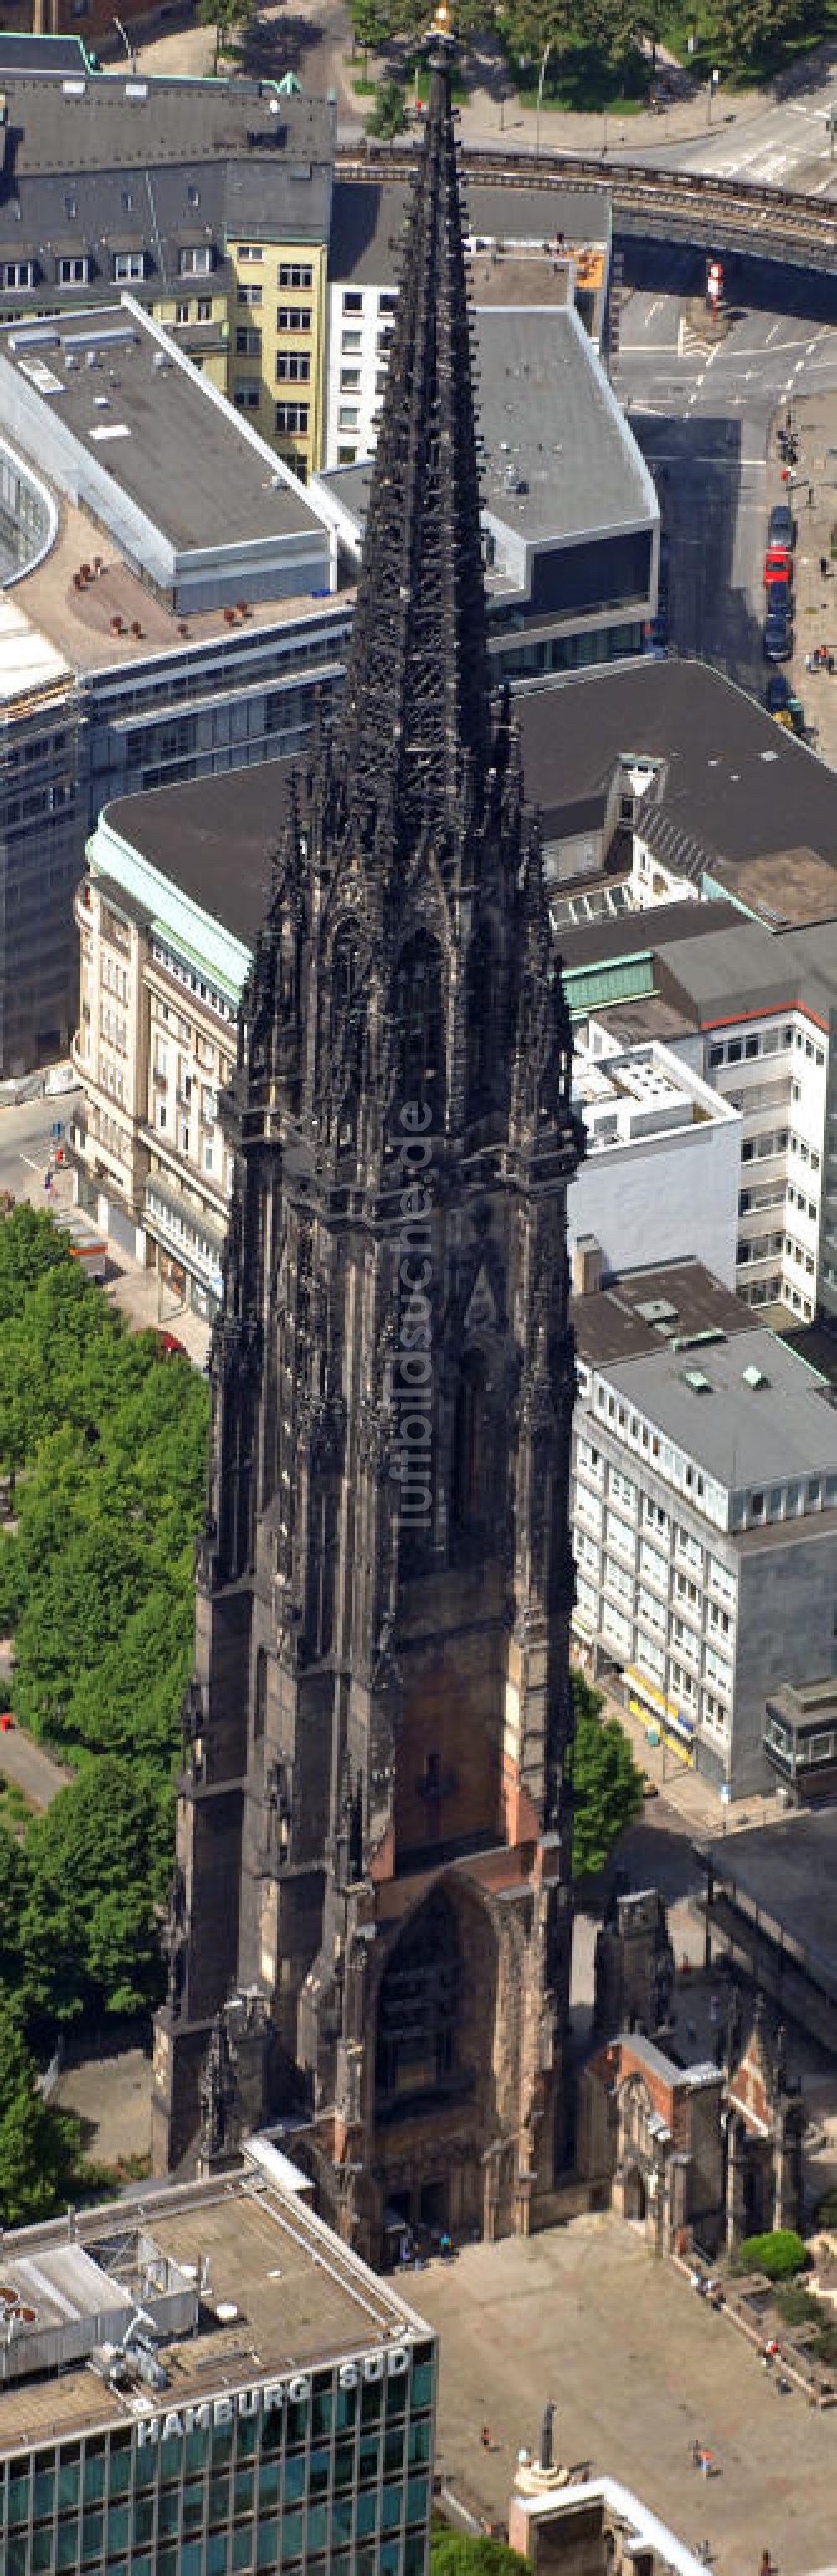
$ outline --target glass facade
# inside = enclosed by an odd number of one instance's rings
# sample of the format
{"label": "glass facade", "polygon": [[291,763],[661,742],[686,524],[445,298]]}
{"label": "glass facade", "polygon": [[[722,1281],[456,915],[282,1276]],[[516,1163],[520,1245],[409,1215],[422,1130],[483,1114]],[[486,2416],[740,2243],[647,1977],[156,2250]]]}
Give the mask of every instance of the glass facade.
{"label": "glass facade", "polygon": [[0,2561],[4,2576],[165,2576],[236,2576],[236,2571],[277,2570],[292,2576],[424,2576],[428,2558],[435,2388],[435,2349],[429,2341],[198,2403],[3,2459]]}

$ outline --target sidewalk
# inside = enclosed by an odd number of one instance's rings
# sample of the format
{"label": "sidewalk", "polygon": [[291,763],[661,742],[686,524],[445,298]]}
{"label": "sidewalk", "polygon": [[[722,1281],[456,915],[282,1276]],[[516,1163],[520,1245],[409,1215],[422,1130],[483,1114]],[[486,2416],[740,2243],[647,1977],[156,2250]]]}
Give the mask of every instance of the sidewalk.
{"label": "sidewalk", "polygon": [[[162,1288],[156,1273],[145,1269],[116,1247],[109,1243],[106,1293],[135,1330],[150,1329],[171,1334],[185,1349],[196,1368],[203,1369],[208,1357],[212,1327],[188,1308],[182,1308],[169,1289]],[[29,1168],[15,1195],[27,1198],[34,1207],[60,1215],[70,1210],[94,1241],[104,1241],[100,1227],[73,1202],[71,1168],[61,1165],[55,1171],[50,1192],[45,1193],[41,1171]]]}
{"label": "sidewalk", "polygon": [[676,1811],[691,1834],[700,1839],[735,1833],[783,1820],[786,1811],[775,1792],[753,1794],[727,1807],[721,1802],[717,1789],[664,1744],[650,1745],[644,1723],[600,1680],[594,1686],[602,1692],[608,1714],[616,1716],[630,1742],[636,1762],[668,1806]]}
{"label": "sidewalk", "polygon": [[[837,520],[837,391],[797,398],[789,394],[779,405],[770,438],[767,496],[767,510],[776,502],[790,500],[798,523],[795,562],[795,650],[792,660],[783,666],[791,687],[801,699],[817,753],[830,767],[837,768],[837,674],[806,672],[805,657],[816,647],[824,647],[837,658],[837,560],[831,558],[831,532]],[[782,483],[775,428],[782,424],[789,410],[799,439],[799,456],[793,487]],[[827,559],[828,573],[823,581],[820,570],[821,558]],[[814,496],[808,507],[808,489]],[[767,518],[763,537],[767,543]]]}

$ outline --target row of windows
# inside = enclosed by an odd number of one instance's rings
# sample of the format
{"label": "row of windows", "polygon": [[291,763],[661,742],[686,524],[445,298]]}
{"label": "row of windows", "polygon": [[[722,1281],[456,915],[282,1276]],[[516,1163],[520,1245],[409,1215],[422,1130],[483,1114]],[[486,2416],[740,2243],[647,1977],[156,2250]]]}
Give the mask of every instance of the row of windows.
{"label": "row of windows", "polygon": [[[344,290],[342,298],[342,309],[344,314],[362,314],[364,307],[363,294],[356,290]],[[393,316],[397,308],[398,294],[391,290],[384,290],[378,294],[378,310],[380,314]]]}
{"label": "row of windows", "polygon": [[[311,290],[313,283],[313,267],[311,263],[295,261],[280,261],[277,266],[277,284],[281,288]],[[265,257],[264,245],[240,244],[238,251],[239,264],[262,265]]]}
{"label": "row of windows", "polygon": [[784,1254],[805,1269],[806,1275],[813,1278],[815,1270],[814,1254],[797,1243],[791,1236],[778,1233],[754,1237],[738,1239],[736,1253],[736,1261],[738,1266]]}
{"label": "row of windows", "polygon": [[155,962],[163,966],[168,974],[189,989],[222,1018],[232,1023],[237,1022],[237,1005],[231,1002],[183,961],[156,937],[152,942],[152,957]]}

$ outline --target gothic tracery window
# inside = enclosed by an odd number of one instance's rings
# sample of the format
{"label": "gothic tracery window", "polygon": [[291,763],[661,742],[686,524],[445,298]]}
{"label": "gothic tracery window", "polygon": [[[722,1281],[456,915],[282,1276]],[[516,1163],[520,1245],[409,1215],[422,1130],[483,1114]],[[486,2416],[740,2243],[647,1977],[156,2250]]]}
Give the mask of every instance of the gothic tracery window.
{"label": "gothic tracery window", "polygon": [[442,1123],[445,1060],[442,961],[438,943],[426,933],[419,933],[407,944],[400,957],[395,980],[394,1009],[398,1048],[397,1109],[409,1103],[427,1104],[433,1112],[434,1127]]}
{"label": "gothic tracery window", "polygon": [[454,1909],[443,1888],[431,1897],[404,1931],[383,1976],[378,2005],[376,2061],[376,2099],[379,2112],[393,2111],[400,2101],[427,2095],[438,2100],[439,2089],[452,2079],[455,2069],[455,2036],[460,2004],[461,1974],[460,1937]]}
{"label": "gothic tracery window", "polygon": [[451,1526],[457,1544],[482,1542],[492,1522],[497,1500],[494,1490],[493,1425],[486,1358],[480,1350],[466,1351],[461,1362],[454,1414],[451,1489]]}

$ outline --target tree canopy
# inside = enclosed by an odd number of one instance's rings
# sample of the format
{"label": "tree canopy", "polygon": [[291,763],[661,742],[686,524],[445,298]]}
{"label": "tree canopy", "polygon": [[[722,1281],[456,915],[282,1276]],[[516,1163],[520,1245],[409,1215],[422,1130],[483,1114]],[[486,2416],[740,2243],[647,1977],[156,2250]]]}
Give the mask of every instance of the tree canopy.
{"label": "tree canopy", "polygon": [[472,2537],[449,2531],[435,2531],[431,2537],[430,2576],[523,2576],[531,2562],[502,2542],[485,2537]]}
{"label": "tree canopy", "polygon": [[628,1739],[616,1716],[603,1718],[601,1695],[591,1688],[576,1670],[572,1676],[576,1723],[572,1762],[572,1776],[575,1799],[573,1834],[573,1872],[577,1877],[601,1870],[625,1828],[641,1813],[643,1797],[642,1774],[635,1763]]}
{"label": "tree canopy", "polygon": [[37,2087],[35,2066],[16,2011],[6,1999],[0,1997],[0,2224],[8,2228],[52,2215],[61,2205],[75,2177],[79,2148],[79,2125],[68,2115],[57,2112],[42,2102]]}

